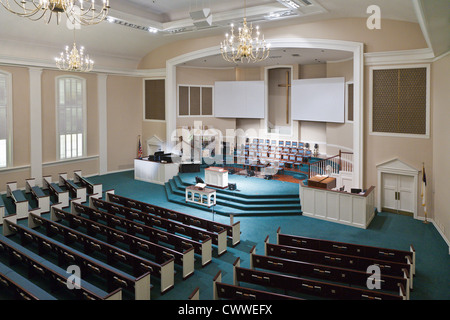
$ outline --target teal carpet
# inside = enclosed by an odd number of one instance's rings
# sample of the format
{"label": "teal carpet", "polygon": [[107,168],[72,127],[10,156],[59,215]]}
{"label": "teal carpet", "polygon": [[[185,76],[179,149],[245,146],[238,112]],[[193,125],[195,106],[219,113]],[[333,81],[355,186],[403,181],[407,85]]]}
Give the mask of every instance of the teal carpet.
{"label": "teal carpet", "polygon": [[[233,262],[240,256],[242,267],[249,267],[249,250],[256,245],[256,254],[264,254],[263,242],[267,235],[270,243],[276,243],[276,231],[279,226],[284,233],[354,243],[406,250],[412,243],[416,250],[416,275],[414,279],[414,289],[411,293],[410,300],[450,300],[450,261],[449,248],[432,223],[427,224],[409,217],[382,212],[376,215],[369,228],[365,230],[316,219],[299,215],[283,215],[239,216],[235,217],[235,221],[240,221],[241,227],[241,243],[233,248],[228,246],[228,251],[218,258],[215,248],[213,248],[213,262],[202,268],[200,261],[196,261],[194,275],[186,280],[181,279],[179,268],[175,278],[175,287],[164,295],[160,294],[157,279],[152,278],[153,289],[150,297],[154,300],[185,300],[195,288],[200,287],[200,300],[211,300],[213,296],[212,279],[220,269],[222,273],[222,281],[231,284],[233,275]],[[229,217],[174,202],[168,202],[165,186],[134,180],[134,171],[128,171],[119,173],[90,177],[91,182],[103,183],[103,190],[114,189],[116,194],[197,216],[211,219],[224,223],[229,223]],[[280,193],[278,181],[258,179],[258,191],[269,189]],[[4,201],[8,205],[9,200],[3,196]]]}

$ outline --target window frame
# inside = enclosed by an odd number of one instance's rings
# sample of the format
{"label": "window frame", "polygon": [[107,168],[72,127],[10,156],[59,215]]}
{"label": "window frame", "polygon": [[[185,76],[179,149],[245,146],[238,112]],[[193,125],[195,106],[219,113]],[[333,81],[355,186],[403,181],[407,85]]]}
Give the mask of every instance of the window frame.
{"label": "window frame", "polygon": [[7,93],[7,98],[6,113],[7,117],[6,122],[7,127],[6,134],[7,135],[6,142],[6,167],[0,167],[0,170],[9,168],[13,166],[13,107],[13,103],[12,74],[4,70],[0,70],[0,75],[4,76],[6,80],[7,90],[6,95]]}
{"label": "window frame", "polygon": [[[396,137],[411,138],[416,138],[429,139],[430,137],[431,120],[430,111],[430,103],[431,69],[431,65],[427,63],[428,64],[414,64],[400,65],[396,64],[394,65],[372,66],[369,69],[369,135],[378,136]],[[426,114],[425,125],[426,127],[425,134],[397,133],[393,133],[381,132],[373,131],[373,70],[400,69],[409,69],[412,68],[426,68]]]}
{"label": "window frame", "polygon": [[[86,79],[82,77],[70,75],[64,75],[55,77],[55,109],[56,131],[56,159],[59,161],[69,161],[86,157],[87,153],[87,83]],[[78,156],[74,157],[67,157],[63,159],[61,157],[60,133],[59,128],[59,104],[58,100],[59,94],[59,81],[62,79],[68,79],[66,78],[80,80],[82,85],[82,93],[83,97],[82,99],[83,103],[82,110],[83,121],[82,140],[83,145],[82,148],[82,154]]]}
{"label": "window frame", "polygon": [[[176,95],[177,99],[177,117],[183,118],[202,117],[214,117],[214,85],[201,85],[181,84],[177,84],[177,91]],[[200,89],[200,115],[190,115],[190,88],[192,87],[199,87]],[[180,87],[187,87],[189,88],[188,93],[188,99],[189,105],[188,107],[189,111],[189,115],[180,115],[179,104],[180,100],[179,93]],[[203,110],[202,91],[204,87],[209,88],[211,88],[211,115],[203,115]]]}

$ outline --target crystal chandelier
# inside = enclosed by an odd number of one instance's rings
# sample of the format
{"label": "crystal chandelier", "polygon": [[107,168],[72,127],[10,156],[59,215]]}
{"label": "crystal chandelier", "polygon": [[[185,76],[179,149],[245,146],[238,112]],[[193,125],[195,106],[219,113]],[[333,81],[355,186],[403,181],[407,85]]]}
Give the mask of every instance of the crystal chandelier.
{"label": "crystal chandelier", "polygon": [[233,62],[253,62],[253,63],[265,60],[269,56],[270,44],[266,44],[263,34],[260,38],[259,26],[256,27],[256,36],[253,35],[253,27],[251,23],[248,27],[245,11],[245,4],[244,7],[244,17],[242,27],[238,28],[239,33],[237,37],[234,33],[234,25],[231,23],[231,36],[227,32],[226,37],[221,43],[221,50],[222,56],[226,61]]}
{"label": "crystal chandelier", "polygon": [[89,55],[85,55],[83,46],[78,49],[76,45],[75,38],[74,36],[74,42],[71,51],[69,51],[69,46],[66,46],[65,51],[60,53],[60,57],[55,59],[57,67],[61,70],[65,71],[69,71],[88,72],[92,70],[94,65],[94,61],[89,58]]}
{"label": "crystal chandelier", "polygon": [[10,12],[22,17],[26,17],[34,21],[44,18],[48,24],[49,23],[53,15],[56,15],[57,24],[59,24],[61,20],[61,15],[64,13],[71,22],[83,25],[91,25],[98,24],[106,18],[109,10],[109,0],[99,0],[103,2],[96,7],[95,0],[87,0],[87,5],[84,0],[0,0],[0,3]]}

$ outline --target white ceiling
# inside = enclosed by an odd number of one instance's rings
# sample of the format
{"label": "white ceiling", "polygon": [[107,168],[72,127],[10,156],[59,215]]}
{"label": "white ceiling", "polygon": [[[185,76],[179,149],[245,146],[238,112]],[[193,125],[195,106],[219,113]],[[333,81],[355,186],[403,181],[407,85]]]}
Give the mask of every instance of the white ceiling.
{"label": "white ceiling", "polygon": [[[109,16],[141,28],[140,29],[109,22],[103,22],[99,25],[84,27],[76,31],[77,43],[85,46],[87,51],[96,62],[111,63],[118,60],[125,61],[127,66],[136,67],[140,60],[148,53],[159,46],[182,39],[224,34],[229,28],[230,23],[240,23],[244,15],[244,1],[240,0],[110,0],[111,9]],[[292,11],[276,0],[246,0],[245,14],[249,20],[258,22],[262,29],[305,22],[346,17],[368,17],[367,6],[375,4],[381,8],[383,19],[391,19],[414,22],[419,22],[414,3],[437,1],[445,4],[439,6],[439,10],[433,10],[433,6],[427,5],[423,18],[430,18],[430,15],[443,15],[442,11],[450,0],[309,0],[313,5]],[[9,56],[14,48],[14,55],[17,59],[41,61],[48,59],[48,52],[54,52],[55,57],[66,45],[70,45],[73,39],[73,32],[67,28],[64,18],[59,26],[53,20],[48,25],[41,21],[33,21],[13,15],[0,6],[0,56]],[[189,13],[204,8],[210,8],[212,16],[212,27],[200,29],[195,27]],[[339,52],[327,52],[327,59],[343,59]],[[269,20],[265,17],[271,14],[281,14],[284,18]],[[160,31],[156,34],[141,30],[152,26]],[[442,36],[429,36],[431,40],[442,40]],[[210,58],[209,63],[217,64],[221,60]],[[192,65],[201,65],[205,61],[195,61]],[[285,56],[291,60],[292,52],[287,52]],[[172,30],[185,30],[177,35]],[[448,24],[448,12],[444,13],[447,18],[444,23]],[[303,52],[301,56],[310,56]],[[33,50],[28,49],[32,46]]]}

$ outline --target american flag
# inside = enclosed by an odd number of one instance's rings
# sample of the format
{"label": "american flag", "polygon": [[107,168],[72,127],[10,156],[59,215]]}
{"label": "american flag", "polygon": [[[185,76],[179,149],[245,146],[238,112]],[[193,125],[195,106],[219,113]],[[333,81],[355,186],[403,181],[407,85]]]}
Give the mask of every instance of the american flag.
{"label": "american flag", "polygon": [[140,138],[139,136],[139,141],[138,154],[138,158],[141,159],[143,154],[142,147],[140,139]]}

